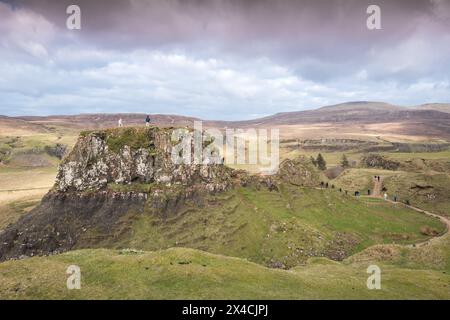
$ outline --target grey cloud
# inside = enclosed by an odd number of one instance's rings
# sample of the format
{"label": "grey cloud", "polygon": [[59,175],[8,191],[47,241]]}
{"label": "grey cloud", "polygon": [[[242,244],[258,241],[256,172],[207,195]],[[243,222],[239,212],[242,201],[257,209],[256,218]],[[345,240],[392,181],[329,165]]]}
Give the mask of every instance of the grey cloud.
{"label": "grey cloud", "polygon": [[[382,10],[382,30],[370,31],[366,28],[366,9],[372,0],[308,0],[304,1],[234,0],[164,0],[155,1],[133,0],[59,0],[11,0],[0,2],[0,57],[4,63],[0,65],[0,93],[4,102],[0,107],[0,113],[32,113],[55,113],[63,108],[67,112],[75,113],[88,110],[108,112],[123,111],[177,113],[214,118],[248,118],[250,114],[261,115],[353,100],[387,100],[394,103],[409,104],[449,100],[450,48],[450,7],[445,0],[377,0]],[[82,31],[69,31],[65,28],[66,16],[65,9],[70,4],[79,4],[82,10]],[[14,20],[14,14],[25,14],[28,19]]]}

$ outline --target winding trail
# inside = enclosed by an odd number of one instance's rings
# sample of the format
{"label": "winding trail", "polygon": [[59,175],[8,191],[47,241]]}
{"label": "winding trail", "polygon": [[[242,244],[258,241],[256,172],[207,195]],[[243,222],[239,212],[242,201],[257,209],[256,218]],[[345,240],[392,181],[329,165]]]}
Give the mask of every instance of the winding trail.
{"label": "winding trail", "polygon": [[[387,201],[393,204],[399,204],[416,211],[422,213],[431,217],[436,218],[446,225],[446,230],[441,235],[433,237],[429,239],[415,244],[407,245],[409,247],[420,247],[425,246],[431,244],[444,237],[449,234],[450,226],[450,219],[441,215],[436,214],[429,211],[418,208],[404,203],[394,201],[387,198],[386,202]],[[381,176],[379,182],[378,179],[374,179],[373,193],[371,197],[378,198],[383,198],[381,193],[382,187],[383,178]]]}

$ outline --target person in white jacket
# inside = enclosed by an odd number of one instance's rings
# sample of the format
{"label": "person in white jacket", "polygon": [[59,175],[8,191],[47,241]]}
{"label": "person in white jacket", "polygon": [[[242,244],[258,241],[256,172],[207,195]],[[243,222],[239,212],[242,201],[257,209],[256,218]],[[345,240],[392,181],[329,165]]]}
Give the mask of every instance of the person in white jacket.
{"label": "person in white jacket", "polygon": [[122,119],[121,117],[118,121],[118,127],[123,127],[123,124]]}
{"label": "person in white jacket", "polygon": [[388,198],[388,197],[387,193],[384,193],[384,200],[387,200]]}

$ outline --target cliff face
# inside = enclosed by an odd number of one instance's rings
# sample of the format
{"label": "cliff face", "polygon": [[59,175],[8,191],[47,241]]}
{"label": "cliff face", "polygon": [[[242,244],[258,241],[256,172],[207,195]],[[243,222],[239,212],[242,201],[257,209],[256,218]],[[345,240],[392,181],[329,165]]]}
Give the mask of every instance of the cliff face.
{"label": "cliff face", "polygon": [[[97,238],[104,236],[112,231],[114,227],[127,212],[133,212],[137,214],[143,210],[147,197],[142,193],[113,193],[104,191],[93,193],[73,193],[51,192],[44,197],[41,204],[14,224],[9,226],[0,235],[0,261],[9,259],[59,253],[77,247],[80,240],[89,235],[92,230],[96,231]],[[91,239],[91,243],[94,244],[101,239]]]}
{"label": "cliff face", "polygon": [[212,165],[204,166],[191,164],[185,165],[175,165],[171,159],[173,145],[171,141],[172,129],[150,128],[146,129],[126,128],[121,130],[117,129],[86,133],[82,135],[73,150],[61,164],[54,189],[62,192],[73,191],[99,190],[105,188],[109,184],[127,185],[132,183],[161,184],[168,186],[176,184],[187,186],[196,183],[203,183],[208,190],[219,191],[227,188],[232,170],[220,165]]}

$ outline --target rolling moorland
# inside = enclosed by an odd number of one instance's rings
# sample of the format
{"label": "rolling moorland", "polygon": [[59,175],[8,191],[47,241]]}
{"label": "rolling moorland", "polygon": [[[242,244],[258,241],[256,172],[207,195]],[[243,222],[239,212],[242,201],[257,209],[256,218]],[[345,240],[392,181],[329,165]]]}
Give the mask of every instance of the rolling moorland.
{"label": "rolling moorland", "polygon": [[[154,115],[151,120],[156,128],[106,129],[115,126],[120,116],[128,127],[142,127],[143,116],[134,114],[31,117],[0,117],[0,231],[0,255],[5,261],[0,263],[0,297],[6,299],[85,299],[133,298],[166,299],[186,298],[201,299],[321,299],[326,298],[349,299],[450,299],[450,244],[445,217],[450,217],[450,105],[438,104],[407,108],[372,102],[356,102],[308,111],[280,114],[256,120],[236,122],[204,121],[204,127],[280,128],[282,162],[279,173],[273,177],[251,175],[258,169],[245,167],[250,173],[230,168],[214,168],[205,175],[195,168],[185,168],[177,175],[164,160],[163,148],[148,150],[148,156],[156,154],[156,161],[147,173],[150,180],[135,173],[117,184],[117,177],[107,178],[105,184],[98,185],[95,179],[83,181],[81,190],[63,178],[70,162],[85,163],[87,167],[75,168],[81,177],[87,168],[94,168],[102,159],[112,163],[122,160],[122,150],[128,146],[135,156],[171,127],[192,125],[193,117]],[[79,265],[82,271],[82,290],[66,290],[66,268],[72,264]],[[382,290],[368,290],[366,268],[375,263],[382,269]],[[90,140],[102,136],[109,150],[96,157],[86,156]],[[127,198],[114,202],[107,197],[118,194],[143,195],[144,199]],[[175,181],[168,187],[154,169],[162,169]],[[311,160],[322,154],[326,162],[326,170],[320,170]],[[445,218],[440,220],[414,209],[423,209]],[[385,192],[398,202],[385,201],[379,196]],[[380,190],[376,190],[373,176],[381,176]],[[343,154],[348,158],[348,165],[342,166]],[[355,198],[354,191],[360,191],[363,196]],[[328,188],[321,187],[321,182],[328,182]],[[11,239],[12,230],[19,231]]]}

